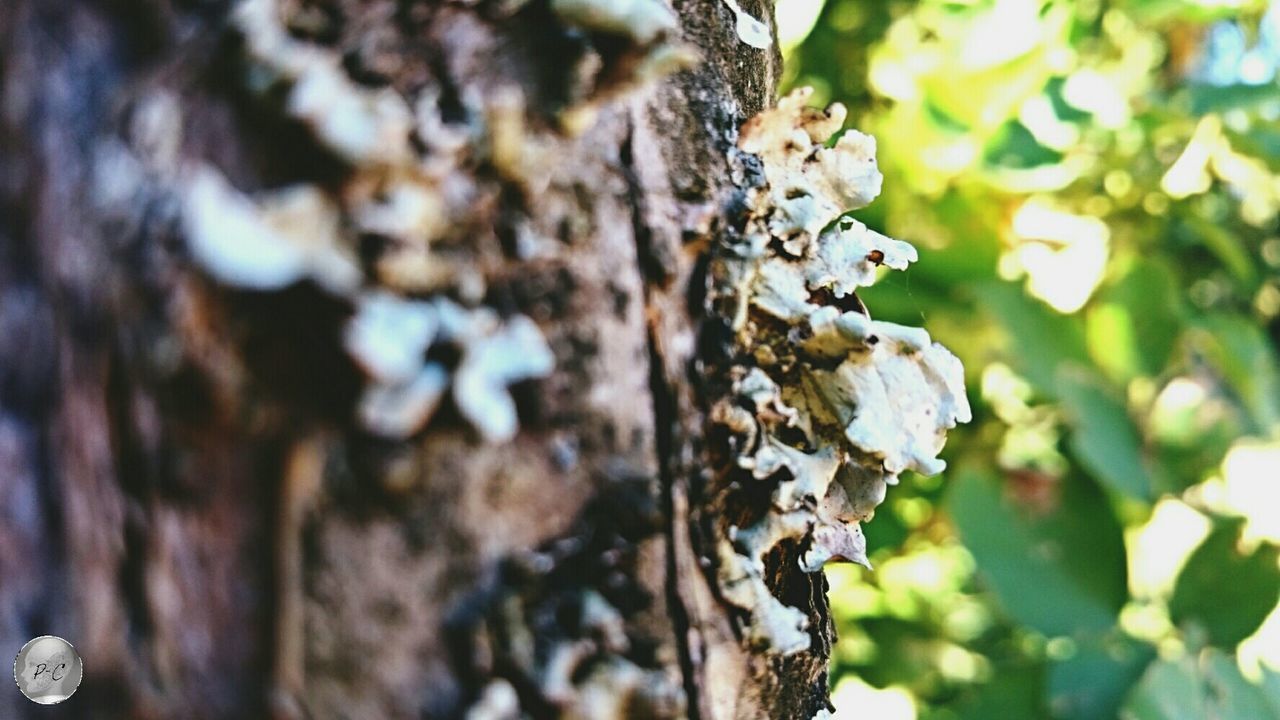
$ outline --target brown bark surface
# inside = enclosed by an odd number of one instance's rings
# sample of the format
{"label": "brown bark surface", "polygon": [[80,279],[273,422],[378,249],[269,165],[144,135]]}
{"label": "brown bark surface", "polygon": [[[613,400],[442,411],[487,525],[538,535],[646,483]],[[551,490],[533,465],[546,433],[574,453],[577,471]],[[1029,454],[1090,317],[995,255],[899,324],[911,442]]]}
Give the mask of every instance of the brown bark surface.
{"label": "brown bark surface", "polygon": [[[647,50],[620,36],[568,27],[544,1],[289,0],[279,4],[295,39],[327,52],[361,88],[391,88],[412,106],[431,102],[441,130],[464,138],[436,176],[447,219],[430,249],[446,276],[431,291],[391,289],[532,318],[556,358],[550,375],[511,386],[521,428],[510,442],[485,442],[448,397],[426,426],[405,439],[379,438],[356,420],[364,373],[342,348],[353,303],[306,278],[272,290],[239,287],[206,273],[192,257],[172,179],[197,164],[215,168],[241,193],[262,193],[303,183],[336,195],[347,194],[360,173],[269,93],[249,89],[244,46],[229,3],[216,0],[6,0],[0,7],[0,652],[14,652],[29,638],[50,632],[69,639],[85,659],[85,681],[71,701],[52,709],[29,704],[8,682],[0,693],[0,717],[189,718],[809,718],[826,706],[826,660],[832,639],[821,573],[806,576],[789,556],[770,563],[776,596],[810,613],[811,650],[788,657],[746,648],[739,611],[723,603],[715,587],[713,538],[724,530],[725,461],[706,432],[706,409],[727,390],[724,321],[707,310],[707,261],[740,193],[728,157],[742,122],[772,102],[781,59],[739,42],[723,0],[677,0],[678,40],[701,55],[696,65],[652,83],[626,83]],[[377,270],[398,240],[350,232],[369,286],[394,285]],[[438,153],[432,137],[417,137],[415,151],[428,162]],[[174,172],[131,171],[130,157]],[[767,20],[772,8],[747,0],[743,9]],[[511,163],[507,137],[527,151]]]}

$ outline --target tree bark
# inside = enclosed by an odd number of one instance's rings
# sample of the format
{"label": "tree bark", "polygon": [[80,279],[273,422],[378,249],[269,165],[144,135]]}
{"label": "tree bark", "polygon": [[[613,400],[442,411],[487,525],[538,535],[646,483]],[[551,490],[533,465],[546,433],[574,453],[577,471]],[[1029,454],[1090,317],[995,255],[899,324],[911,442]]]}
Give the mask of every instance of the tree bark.
{"label": "tree bark", "polygon": [[[785,655],[748,643],[742,615],[717,588],[715,546],[726,525],[725,464],[707,415],[727,390],[724,327],[707,297],[717,232],[731,220],[745,182],[730,158],[742,123],[772,103],[781,59],[741,41],[724,0],[675,0],[674,27],[637,11],[624,28],[591,23],[560,2],[365,0],[6,0],[0,12],[0,645],[11,653],[37,634],[57,634],[77,645],[87,672],[77,695],[51,712],[59,717],[218,718],[809,718],[826,709],[826,663],[833,637],[821,575],[794,570],[798,547],[784,547],[768,563],[774,596],[808,615],[809,650]],[[380,291],[400,303],[417,300],[496,337],[530,318],[554,360],[549,371],[505,369],[512,353],[538,353],[513,341],[488,356],[464,329],[417,352],[454,380],[450,390],[414,396],[402,382],[379,396],[378,348],[363,351],[351,328]],[[301,241],[280,264],[256,274],[212,220],[239,221],[242,213]],[[10,688],[0,693],[0,717],[49,717]],[[463,386],[460,377],[490,357],[502,382]],[[743,11],[771,22],[762,0],[744,0]],[[348,123],[379,122],[372,141]],[[511,401],[520,430],[505,430]]]}

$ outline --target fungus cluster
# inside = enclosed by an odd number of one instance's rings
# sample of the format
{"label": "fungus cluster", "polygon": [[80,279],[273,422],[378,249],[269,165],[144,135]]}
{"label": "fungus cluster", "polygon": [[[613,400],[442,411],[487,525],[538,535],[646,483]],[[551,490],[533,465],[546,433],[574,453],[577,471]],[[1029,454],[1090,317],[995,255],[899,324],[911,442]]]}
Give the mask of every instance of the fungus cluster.
{"label": "fungus cluster", "polygon": [[810,90],[798,90],[748,122],[739,134],[738,149],[759,159],[765,181],[748,191],[746,224],[739,240],[723,249],[716,268],[718,303],[730,316],[739,356],[732,393],[713,409],[712,420],[725,426],[735,439],[736,463],[755,482],[773,482],[771,506],[761,519],[746,527],[729,527],[717,550],[723,597],[751,614],[746,635],[752,644],[786,654],[809,648],[806,613],[777,601],[764,581],[766,554],[783,541],[803,542],[799,565],[806,572],[817,572],[827,561],[844,560],[869,566],[861,529],[905,469],[932,475],[946,467],[938,457],[948,429],[971,418],[959,360],[921,329],[872,320],[855,291],[873,281],[879,266],[902,270],[917,257],[913,247],[875,232],[842,214],[869,204],[879,193],[882,178],[875,164],[875,139],[850,129],[829,143],[843,125],[846,111],[838,103],[823,111],[806,106]]}

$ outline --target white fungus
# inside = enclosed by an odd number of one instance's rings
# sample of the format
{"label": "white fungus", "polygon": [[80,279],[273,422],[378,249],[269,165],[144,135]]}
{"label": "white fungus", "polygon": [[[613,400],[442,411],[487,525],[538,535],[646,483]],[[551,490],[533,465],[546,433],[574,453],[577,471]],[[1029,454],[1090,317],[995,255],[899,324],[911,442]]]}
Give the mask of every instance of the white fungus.
{"label": "white fungus", "polygon": [[[449,208],[437,176],[450,170],[441,160],[420,158],[409,140],[416,127],[443,129],[431,92],[425,92],[414,110],[392,89],[360,86],[348,77],[337,52],[292,38],[281,22],[279,0],[240,0],[232,20],[245,41],[249,89],[261,92],[284,88],[283,112],[307,125],[317,142],[350,164],[351,174],[335,193],[310,184],[246,195],[212,166],[168,167],[154,148],[144,165],[161,182],[172,182],[177,190],[184,233],[195,265],[228,287],[274,292],[306,279],[351,303],[355,311],[342,330],[342,345],[368,378],[354,413],[366,431],[401,439],[424,428],[451,388],[458,410],[486,442],[503,442],[515,436],[518,414],[508,389],[514,383],[549,374],[555,361],[537,324],[520,314],[503,320],[486,307],[465,308],[438,295],[417,300],[392,291],[427,293],[453,287],[462,298],[483,297],[484,279],[430,253],[431,243],[450,227]],[[656,35],[675,27],[674,15],[658,2],[636,0],[628,5],[642,34]],[[370,285],[354,251],[361,234],[392,238],[394,250],[379,258],[373,270],[382,286]],[[464,131],[430,132],[432,149],[452,158],[472,138]],[[453,372],[426,357],[434,343],[455,345],[461,360]],[[459,181],[452,186],[459,198],[468,192]]]}
{"label": "white fungus", "polygon": [[407,300],[383,291],[373,291],[360,297],[355,314],[347,324],[344,334],[344,340],[347,351],[365,370],[370,376],[382,382],[403,382],[413,377],[423,365],[425,352],[434,339],[439,322],[434,304],[425,301]]}
{"label": "white fungus", "polygon": [[428,363],[422,366],[413,377],[406,382],[385,384],[377,383],[369,385],[362,394],[359,402],[358,415],[362,425],[372,433],[393,438],[410,436],[425,426],[437,409],[448,387],[449,375],[443,367],[435,363]]}
{"label": "white fungus", "polygon": [[488,442],[499,442],[510,440],[517,428],[516,406],[508,390],[510,384],[548,374],[554,366],[554,358],[538,327],[526,316],[514,316],[490,335],[470,339],[454,378],[454,400],[461,412]]}
{"label": "white fungus", "polygon": [[[809,648],[805,613],[778,602],[764,581],[764,558],[783,540],[803,543],[799,566],[804,572],[816,572],[828,561],[843,560],[869,566],[862,527],[905,469],[932,475],[946,466],[938,457],[948,429],[971,418],[960,361],[920,329],[871,320],[856,299],[856,289],[873,283],[880,266],[901,270],[918,258],[913,246],[878,234],[843,214],[873,201],[881,187],[873,138],[849,129],[830,147],[827,142],[842,127],[846,113],[838,104],[824,111],[804,105],[811,92],[801,89],[744,124],[738,147],[761,158],[767,184],[749,193],[750,214],[743,243],[720,259],[718,293],[733,297],[737,315],[732,321],[741,352],[761,365],[743,369],[732,394],[713,409],[712,418],[744,437],[743,446],[752,449],[736,460],[757,482],[774,482],[771,506],[751,527],[733,528],[718,548],[720,585],[726,600],[749,611],[748,640],[785,655]],[[858,309],[837,306],[834,300],[852,296]]]}
{"label": "white fungus", "polygon": [[182,189],[183,227],[194,259],[215,278],[226,284],[256,290],[277,290],[309,277],[329,291],[341,294],[353,290],[359,283],[361,274],[354,253],[339,237],[337,208],[322,192],[312,186],[297,186],[251,198],[235,189],[219,172],[206,165],[192,169]]}

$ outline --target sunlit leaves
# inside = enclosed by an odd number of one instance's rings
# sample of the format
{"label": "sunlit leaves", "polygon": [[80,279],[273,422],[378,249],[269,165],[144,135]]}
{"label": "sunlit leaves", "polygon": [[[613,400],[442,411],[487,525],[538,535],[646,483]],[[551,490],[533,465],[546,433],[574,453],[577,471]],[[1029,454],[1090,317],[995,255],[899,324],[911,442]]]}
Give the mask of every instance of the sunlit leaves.
{"label": "sunlit leaves", "polygon": [[[917,76],[922,92],[952,117],[969,127],[990,132],[1016,113],[1022,102],[1038,93],[1057,68],[1055,50],[1062,47],[1071,19],[1070,9],[1065,3],[1013,2],[981,3],[961,17],[945,17],[923,30],[939,38],[935,49],[941,61],[934,71]],[[974,103],[974,96],[983,97],[984,103]]]}

